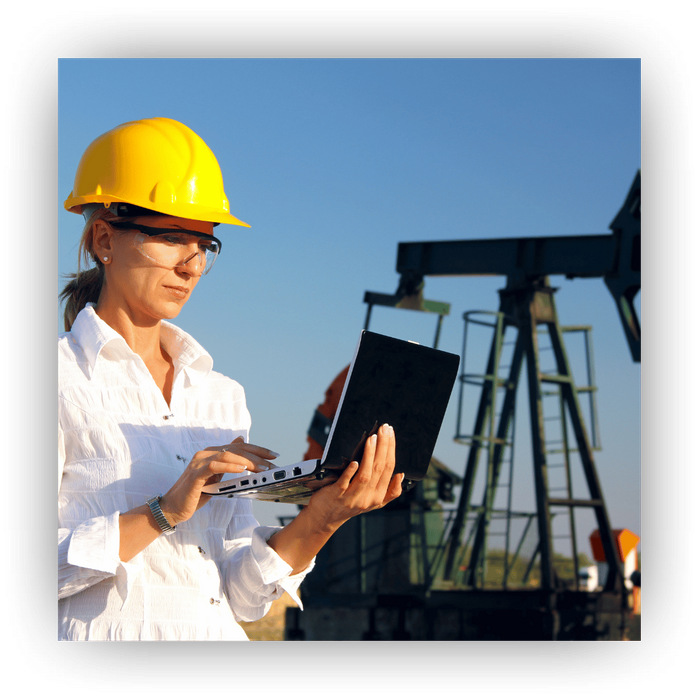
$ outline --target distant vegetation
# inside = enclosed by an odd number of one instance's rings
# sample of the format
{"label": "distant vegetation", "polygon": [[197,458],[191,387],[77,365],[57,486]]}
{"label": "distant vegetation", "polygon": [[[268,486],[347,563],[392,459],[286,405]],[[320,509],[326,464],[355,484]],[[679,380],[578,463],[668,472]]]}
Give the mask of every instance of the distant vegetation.
{"label": "distant vegetation", "polygon": [[[508,559],[508,574],[507,587],[519,588],[523,586],[530,587],[538,587],[540,583],[540,576],[539,557],[536,557],[534,563],[528,558],[521,556],[515,560],[511,554]],[[488,554],[484,559],[484,568],[482,577],[483,583],[479,583],[477,587],[492,588],[502,588],[504,584],[504,575],[506,563],[504,550],[490,550]],[[580,568],[594,564],[585,553],[578,554],[578,563],[575,567],[573,558],[556,553],[553,556],[553,564],[556,575],[560,582],[570,588],[574,588],[576,572]],[[455,583],[460,587],[466,583],[466,567],[460,567],[464,578],[459,578]],[[470,551],[463,558],[464,563],[469,563]]]}

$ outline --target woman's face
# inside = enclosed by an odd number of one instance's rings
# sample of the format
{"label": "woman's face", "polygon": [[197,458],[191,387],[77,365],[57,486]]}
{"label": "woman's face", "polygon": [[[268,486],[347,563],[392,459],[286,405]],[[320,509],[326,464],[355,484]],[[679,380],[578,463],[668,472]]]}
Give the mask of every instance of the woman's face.
{"label": "woman's face", "polygon": [[[145,238],[136,230],[119,230],[109,225],[109,221],[101,221],[96,224],[93,248],[105,265],[105,281],[97,308],[115,310],[126,313],[134,323],[150,325],[154,321],[175,318],[191,295],[203,272],[203,265],[196,253],[199,249],[199,239],[194,235],[184,235],[188,252],[179,263],[165,263],[147,255],[139,241]],[[209,235],[213,235],[213,225],[209,223],[167,216],[135,217],[134,223],[156,228],[194,231]]]}

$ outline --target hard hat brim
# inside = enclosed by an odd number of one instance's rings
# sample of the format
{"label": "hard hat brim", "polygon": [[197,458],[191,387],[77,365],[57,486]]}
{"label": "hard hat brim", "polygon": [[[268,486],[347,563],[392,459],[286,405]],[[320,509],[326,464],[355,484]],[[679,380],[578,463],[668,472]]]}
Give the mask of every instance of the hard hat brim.
{"label": "hard hat brim", "polygon": [[175,204],[166,206],[160,206],[151,202],[144,204],[125,200],[114,197],[107,197],[103,195],[73,197],[71,193],[64,203],[64,208],[71,213],[82,214],[83,205],[92,204],[102,204],[107,208],[115,202],[122,202],[142,207],[169,216],[212,223],[236,225],[250,228],[250,225],[234,216],[220,211],[213,211],[191,204],[179,207]]}

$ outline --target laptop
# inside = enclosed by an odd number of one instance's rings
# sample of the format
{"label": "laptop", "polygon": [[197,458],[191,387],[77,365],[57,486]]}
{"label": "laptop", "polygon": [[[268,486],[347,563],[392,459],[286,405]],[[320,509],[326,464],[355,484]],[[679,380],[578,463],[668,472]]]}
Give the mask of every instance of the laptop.
{"label": "laptop", "polygon": [[315,491],[333,482],[351,461],[360,461],[366,439],[386,422],[394,427],[396,438],[396,473],[404,473],[403,490],[407,491],[425,477],[458,371],[459,356],[403,340],[363,330],[354,354],[336,413],[330,428],[322,457],[255,473],[247,472],[204,488],[203,492],[217,496],[250,498],[267,501],[305,505]]}

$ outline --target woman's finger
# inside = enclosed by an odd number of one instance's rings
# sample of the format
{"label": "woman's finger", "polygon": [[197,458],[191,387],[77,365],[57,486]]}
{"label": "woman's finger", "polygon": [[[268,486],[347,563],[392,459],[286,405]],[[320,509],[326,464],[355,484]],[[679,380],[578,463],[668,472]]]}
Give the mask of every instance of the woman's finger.
{"label": "woman's finger", "polygon": [[372,434],[366,440],[362,458],[352,483],[359,487],[367,485],[372,481],[374,470],[374,464],[377,445],[377,434]]}
{"label": "woman's finger", "polygon": [[229,446],[225,446],[227,450],[238,452],[246,452],[269,460],[279,457],[279,454],[267,448],[260,446],[244,442],[242,438],[238,438],[228,445]]}
{"label": "woman's finger", "polygon": [[218,463],[216,464],[230,465],[235,464],[241,466],[245,470],[256,471],[265,471],[275,466],[270,460],[279,457],[277,453],[261,446],[245,443],[241,436],[228,445],[217,447],[209,448],[209,450],[215,450],[214,454],[209,461],[210,464]]}
{"label": "woman's finger", "polygon": [[380,440],[375,458],[376,469],[379,470],[377,488],[384,493],[389,486],[389,483],[394,473],[395,463],[395,447],[396,445],[395,434],[392,426],[384,425],[380,431]]}
{"label": "woman's finger", "polygon": [[255,471],[253,472],[265,471],[275,466],[272,463],[259,457],[251,455],[229,452],[228,450],[222,449],[209,460],[209,465],[212,469],[216,464],[216,469],[220,469],[227,472],[234,471]]}
{"label": "woman's finger", "polygon": [[360,466],[357,461],[353,461],[343,470],[340,476],[334,484],[341,490],[341,493],[347,490],[353,478],[357,472]]}
{"label": "woman's finger", "polygon": [[404,473],[400,473],[393,476],[392,478],[383,503],[383,506],[387,504],[391,501],[399,497],[402,493],[402,483],[404,479]]}

